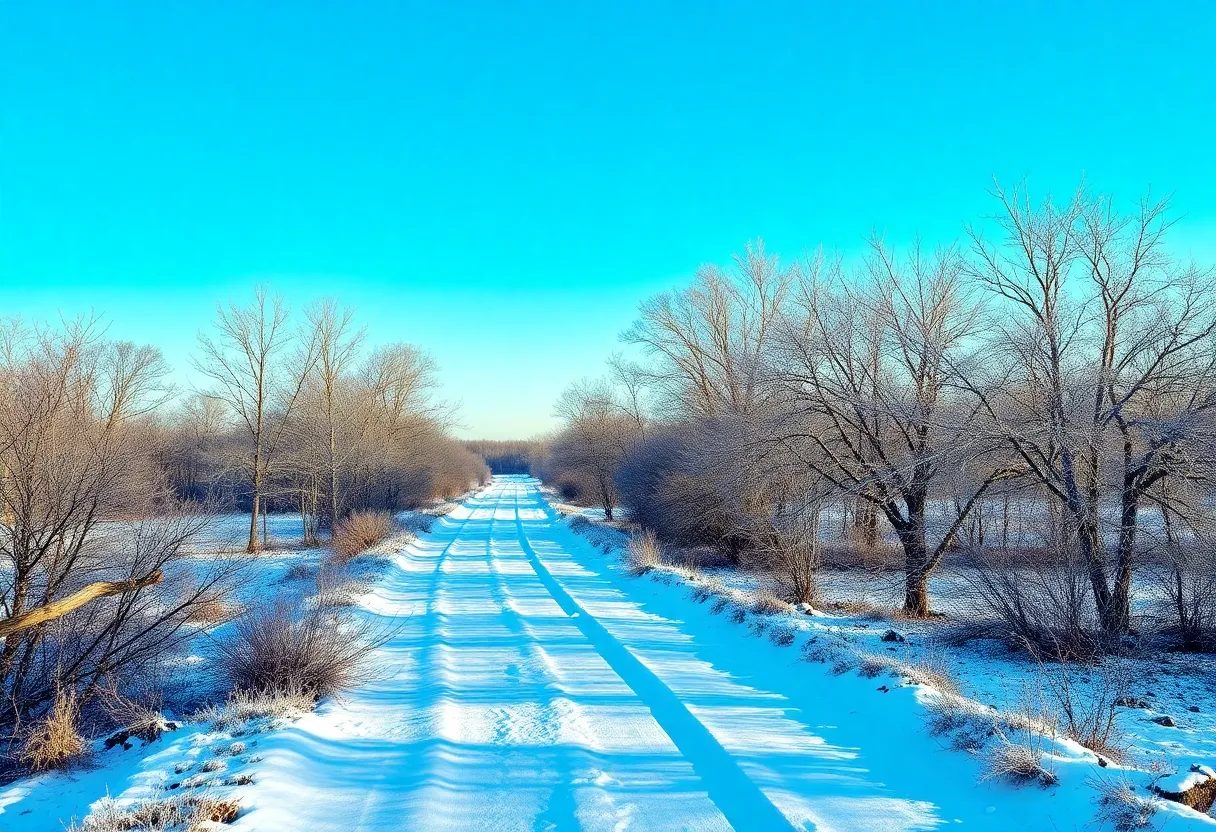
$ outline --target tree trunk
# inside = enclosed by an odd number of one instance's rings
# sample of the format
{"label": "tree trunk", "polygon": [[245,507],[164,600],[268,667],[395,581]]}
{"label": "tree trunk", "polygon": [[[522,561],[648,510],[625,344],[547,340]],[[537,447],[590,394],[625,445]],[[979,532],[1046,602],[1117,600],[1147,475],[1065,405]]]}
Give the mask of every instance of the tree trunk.
{"label": "tree trunk", "polygon": [[259,551],[259,532],[258,528],[259,514],[259,507],[260,497],[256,494],[256,490],[252,501],[251,516],[249,538],[247,548],[247,553],[253,553]]}
{"label": "tree trunk", "polygon": [[335,431],[333,424],[332,403],[330,408],[328,438],[329,444],[329,463],[330,495],[329,516],[331,537],[335,533],[339,517],[338,473],[337,472]]}
{"label": "tree trunk", "polygon": [[1125,473],[1121,502],[1120,527],[1117,570],[1113,593],[1102,618],[1103,630],[1112,635],[1119,635],[1129,631],[1131,625],[1130,602],[1131,587],[1138,523],[1138,508],[1140,492],[1134,472]]}
{"label": "tree trunk", "polygon": [[925,495],[909,495],[904,500],[907,511],[906,519],[897,526],[896,530],[904,551],[905,569],[905,593],[904,612],[913,617],[926,617],[930,615],[929,595],[927,583],[929,572],[929,559],[926,540],[925,523]]}

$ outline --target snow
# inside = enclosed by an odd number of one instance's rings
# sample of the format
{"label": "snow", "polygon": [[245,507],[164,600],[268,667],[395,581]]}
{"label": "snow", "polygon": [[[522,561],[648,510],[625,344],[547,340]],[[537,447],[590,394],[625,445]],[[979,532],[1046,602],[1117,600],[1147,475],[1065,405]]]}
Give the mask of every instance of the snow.
{"label": "snow", "polygon": [[[1096,782],[1116,774],[1147,785],[1149,774],[1099,766],[1095,756],[1066,741],[1046,746],[1060,784],[1044,788],[985,778],[980,757],[951,747],[926,729],[927,706],[939,693],[889,676],[868,678],[800,659],[808,639],[843,635],[879,650],[883,630],[825,616],[749,616],[745,627],[689,595],[683,576],[630,577],[620,562],[571,530],[528,477],[503,477],[435,523],[431,532],[392,554],[393,566],[360,602],[361,614],[393,627],[393,637],[375,653],[373,680],[280,729],[243,738],[256,753],[232,761],[253,776],[250,785],[224,787],[244,808],[233,830],[519,830],[552,829],[924,830],[952,826],[989,830],[1070,829],[1087,827],[1095,811]],[[185,761],[197,760],[234,736],[195,724],[142,749],[103,752],[96,770],[34,777],[0,789],[0,831],[53,830],[108,793],[121,801],[156,792]],[[1182,807],[1166,807],[1171,829],[1209,828],[1213,821]],[[794,635],[787,647],[765,637],[778,626]],[[1204,739],[1197,739],[1177,754],[1208,753]],[[286,566],[267,556],[277,576]]]}

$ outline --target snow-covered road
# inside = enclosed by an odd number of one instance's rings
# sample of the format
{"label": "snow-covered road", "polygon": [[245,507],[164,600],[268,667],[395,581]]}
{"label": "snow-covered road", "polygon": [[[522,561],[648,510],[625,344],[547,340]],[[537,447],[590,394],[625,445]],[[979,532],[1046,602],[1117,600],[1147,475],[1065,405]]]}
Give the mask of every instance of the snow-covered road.
{"label": "snow-covered road", "polygon": [[[645,593],[672,588],[632,579],[564,525],[530,479],[501,477],[401,553],[389,576],[365,602],[369,614],[405,622],[377,656],[378,678],[337,703],[261,740],[257,782],[244,793],[248,810],[236,827],[251,830],[413,830],[924,829],[959,823],[986,829],[1035,828],[1072,795],[1029,789],[1017,796],[998,785],[976,785],[976,764],[965,755],[945,749],[924,730],[909,688],[877,693],[881,680],[830,676],[820,667],[799,662],[796,649],[775,647],[678,596]],[[1077,818],[1074,805],[1062,817]]]}

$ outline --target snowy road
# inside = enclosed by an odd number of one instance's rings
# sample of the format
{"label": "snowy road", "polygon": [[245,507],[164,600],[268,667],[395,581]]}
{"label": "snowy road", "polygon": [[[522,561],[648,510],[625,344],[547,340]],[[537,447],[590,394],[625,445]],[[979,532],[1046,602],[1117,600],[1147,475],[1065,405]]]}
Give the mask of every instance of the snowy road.
{"label": "snowy road", "polygon": [[[923,829],[963,822],[975,828],[1014,828],[1042,811],[1041,800],[1023,800],[1027,818],[990,814],[1011,805],[975,785],[975,765],[963,755],[941,749],[899,701],[910,702],[909,692],[875,693],[878,679],[836,679],[798,660],[796,650],[776,648],[694,605],[695,620],[655,612],[656,604],[636,597],[648,581],[631,581],[561,522],[532,482],[508,477],[464,504],[398,557],[397,567],[366,602],[372,615],[405,618],[398,634],[377,655],[379,678],[338,703],[264,739],[257,783],[247,792],[251,808],[236,828],[263,830],[640,830]],[[806,689],[811,676],[836,685],[830,692]],[[882,747],[867,757],[863,742]]]}

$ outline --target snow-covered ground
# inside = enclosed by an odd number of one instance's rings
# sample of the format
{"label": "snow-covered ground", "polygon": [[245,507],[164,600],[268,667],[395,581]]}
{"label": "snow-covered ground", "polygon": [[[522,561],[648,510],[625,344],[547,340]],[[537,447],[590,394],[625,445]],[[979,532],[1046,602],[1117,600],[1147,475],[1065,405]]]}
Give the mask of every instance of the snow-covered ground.
{"label": "snow-covered ground", "polygon": [[[28,779],[0,790],[0,830],[52,830],[107,793],[124,800],[182,779],[177,770],[238,740],[250,746],[224,758],[252,782],[222,787],[244,807],[233,830],[507,830],[566,829],[912,830],[950,827],[1027,832],[1092,828],[1098,781],[1121,774],[1070,742],[1058,742],[1051,762],[1059,784],[1020,786],[985,774],[981,756],[954,749],[926,728],[926,707],[938,694],[887,675],[873,677],[803,660],[808,640],[865,641],[866,626],[803,616],[757,616],[700,599],[678,574],[633,578],[619,561],[570,529],[530,479],[505,476],[435,523],[433,530],[394,555],[394,567],[361,601],[363,613],[394,627],[394,636],[375,655],[376,678],[343,698],[277,730],[240,739],[202,725],[183,729],[142,750],[102,752],[100,769]],[[1212,822],[1172,804],[1154,820],[1182,830]],[[1211,754],[1210,736],[1189,737],[1187,754]],[[845,626],[859,634],[821,629]],[[1149,775],[1129,774],[1139,786]]]}

